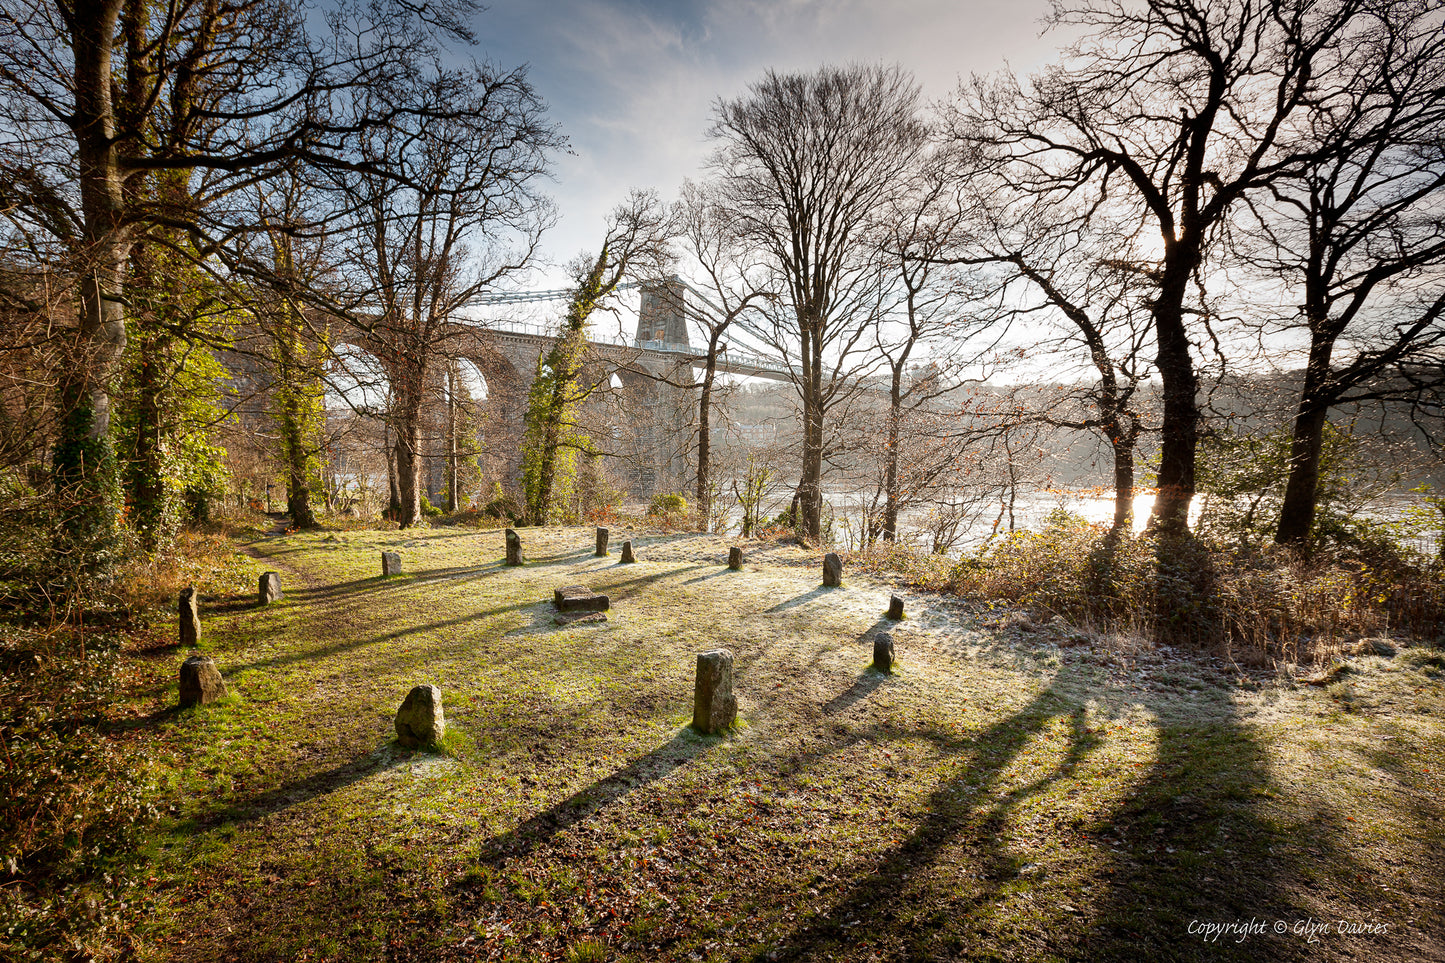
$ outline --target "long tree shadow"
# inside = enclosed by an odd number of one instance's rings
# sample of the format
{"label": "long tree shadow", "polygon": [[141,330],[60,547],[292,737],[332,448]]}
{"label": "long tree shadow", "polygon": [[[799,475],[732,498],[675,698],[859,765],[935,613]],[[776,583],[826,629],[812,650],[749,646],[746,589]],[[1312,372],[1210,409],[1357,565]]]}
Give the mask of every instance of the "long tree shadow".
{"label": "long tree shadow", "polygon": [[379,635],[298,651],[290,652],[229,667],[226,672],[238,674],[242,672],[273,668],[327,658],[386,642],[396,640],[408,635],[435,632],[479,619],[547,604],[541,601],[524,601],[477,612],[469,612],[451,619],[415,626],[410,626]]}
{"label": "long tree shadow", "polygon": [[[856,880],[832,906],[792,932],[767,958],[789,960],[838,955],[857,921],[875,918],[868,931],[876,936],[880,927],[887,924],[887,911],[937,858],[944,848],[955,843],[968,823],[981,823],[983,876],[994,891],[1017,874],[1013,859],[1003,852],[1007,811],[1052,783],[1071,775],[1093,747],[1093,741],[1084,734],[1083,707],[1075,706],[1071,712],[1073,735],[1064,761],[1052,774],[1029,785],[1012,789],[985,806],[983,800],[1026,745],[1062,711],[1063,702],[1049,689],[1044,689],[1024,708],[967,741],[962,775],[941,785],[931,793],[926,815],[905,839],[898,842],[865,876]],[[930,930],[948,924],[944,919],[908,921],[907,941],[915,946],[927,939]],[[946,747],[956,752],[964,746]]]}
{"label": "long tree shadow", "polygon": [[659,780],[691,760],[704,754],[720,740],[700,735],[685,727],[665,744],[631,761],[628,765],[553,806],[532,816],[509,832],[493,838],[485,844],[479,857],[482,862],[498,862],[529,853],[555,836],[619,800],[629,792]]}
{"label": "long tree shadow", "polygon": [[294,779],[256,795],[237,799],[209,807],[192,818],[191,825],[197,829],[203,829],[226,823],[239,824],[249,822],[337,791],[376,774],[404,763],[418,753],[399,748],[388,740],[368,752],[323,771]]}

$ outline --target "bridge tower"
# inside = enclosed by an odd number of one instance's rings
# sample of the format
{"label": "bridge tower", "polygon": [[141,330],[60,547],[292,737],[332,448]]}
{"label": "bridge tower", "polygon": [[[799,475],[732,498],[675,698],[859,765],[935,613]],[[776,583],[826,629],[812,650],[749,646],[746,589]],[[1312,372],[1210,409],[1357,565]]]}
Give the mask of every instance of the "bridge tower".
{"label": "bridge tower", "polygon": [[641,288],[641,301],[635,342],[640,345],[645,342],[660,342],[672,345],[690,346],[686,321],[685,289],[680,279],[674,277],[663,281],[645,284]]}

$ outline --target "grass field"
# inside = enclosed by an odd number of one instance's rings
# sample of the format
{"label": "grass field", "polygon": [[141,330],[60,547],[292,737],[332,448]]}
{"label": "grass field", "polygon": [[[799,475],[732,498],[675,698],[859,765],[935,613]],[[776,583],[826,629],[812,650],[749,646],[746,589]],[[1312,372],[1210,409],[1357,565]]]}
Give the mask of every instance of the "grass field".
{"label": "grass field", "polygon": [[[1445,651],[1422,647],[1349,660],[1324,687],[1300,684],[1288,667],[1253,675],[1200,654],[1138,645],[1073,644],[1061,630],[1022,631],[1007,614],[937,596],[908,596],[908,618],[894,628],[899,665],[886,677],[868,667],[890,589],[846,573],[843,588],[821,589],[817,554],[784,544],[751,545],[744,572],[724,568],[728,542],[711,536],[613,533],[613,556],[593,558],[591,529],[522,529],[528,564],[505,569],[501,531],[343,532],[257,536],[246,545],[260,570],[280,571],[286,598],[262,610],[245,594],[205,598],[202,650],[219,662],[232,696],[202,709],[176,711],[175,668],[189,652],[165,646],[134,654],[134,700],[117,708],[113,727],[154,781],[163,819],[150,839],[147,876],[156,911],[138,943],[145,960],[837,960],[1445,960],[1445,780]],[[732,735],[705,738],[689,729],[695,653],[723,646],[735,653],[740,724]],[[406,751],[393,743],[392,717],[409,688],[422,682],[442,687],[449,733],[440,753]],[[578,581],[613,598],[606,625],[557,627],[552,621],[551,589]],[[380,551],[401,552],[405,574],[382,579]],[[639,563],[616,564],[623,537],[635,537]]]}

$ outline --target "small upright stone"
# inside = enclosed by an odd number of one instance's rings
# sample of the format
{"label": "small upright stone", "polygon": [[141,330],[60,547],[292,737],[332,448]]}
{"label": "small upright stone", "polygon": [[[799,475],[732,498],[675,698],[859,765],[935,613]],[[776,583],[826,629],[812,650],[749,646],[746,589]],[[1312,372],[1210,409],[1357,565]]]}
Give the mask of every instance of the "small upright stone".
{"label": "small upright stone", "polygon": [[886,617],[891,620],[898,621],[904,619],[904,603],[902,598],[896,595],[892,595]]}
{"label": "small upright stone", "polygon": [[693,727],[702,733],[711,734],[719,732],[732,726],[736,720],[737,708],[732,688],[733,656],[728,650],[720,649],[697,654]]}
{"label": "small upright stone", "polygon": [[610,600],[607,595],[595,593],[585,586],[579,585],[563,586],[554,590],[554,605],[559,612],[598,612],[607,611],[610,607]]}
{"label": "small upright stone", "polygon": [[402,572],[400,554],[393,552],[382,552],[382,573],[384,577],[399,574]]}
{"label": "small upright stone", "polygon": [[279,574],[273,571],[261,574],[259,582],[259,604],[264,606],[280,600],[283,596]]}
{"label": "small upright stone", "polygon": [[828,587],[837,587],[841,586],[843,567],[841,559],[836,553],[829,552],[823,560],[823,586]]}
{"label": "small upright stone", "polygon": [[890,633],[880,632],[874,638],[873,666],[878,672],[890,673],[894,658],[894,641]]}
{"label": "small upright stone", "polygon": [[520,536],[512,528],[507,528],[505,532],[506,548],[506,565],[511,566],[519,566],[523,564],[522,546]]}
{"label": "small upright stone", "polygon": [[410,691],[396,714],[395,724],[399,745],[410,748],[439,744],[444,735],[445,725],[441,689],[432,685],[417,685]]}
{"label": "small upright stone", "polygon": [[743,552],[740,546],[734,546],[729,549],[728,568],[735,571],[740,571],[743,566]]}
{"label": "small upright stone", "polygon": [[608,555],[608,544],[610,536],[609,529],[599,526],[596,529],[595,544],[595,557],[603,557]]}
{"label": "small upright stone", "polygon": [[178,602],[179,624],[179,641],[182,646],[193,647],[198,644],[200,629],[197,590],[193,586],[182,589],[179,593]]}
{"label": "small upright stone", "polygon": [[635,563],[636,559],[634,554],[631,540],[625,540],[622,545],[620,561],[621,564]]}
{"label": "small upright stone", "polygon": [[208,704],[226,696],[227,692],[223,679],[213,659],[208,656],[192,656],[183,662],[179,671],[179,707],[184,708]]}

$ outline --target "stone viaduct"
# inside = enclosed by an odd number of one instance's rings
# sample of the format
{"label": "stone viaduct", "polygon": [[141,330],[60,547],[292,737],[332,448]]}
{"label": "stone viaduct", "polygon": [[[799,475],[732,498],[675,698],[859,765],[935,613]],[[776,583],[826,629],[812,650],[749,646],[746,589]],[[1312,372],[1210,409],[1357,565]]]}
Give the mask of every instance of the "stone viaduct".
{"label": "stone viaduct", "polygon": [[[695,368],[706,361],[692,346],[687,323],[687,287],[676,279],[640,286],[641,302],[634,336],[630,341],[590,340],[581,377],[597,387],[581,418],[594,444],[612,458],[613,473],[634,496],[648,497],[657,492],[690,490],[688,459],[696,418]],[[516,481],[520,468],[520,450],[529,390],[541,355],[555,343],[555,332],[542,327],[505,320],[483,322],[451,321],[441,336],[446,355],[469,362],[487,383],[481,432],[490,474]],[[735,351],[724,354],[718,370],[775,379],[785,376],[782,365]],[[437,464],[444,458],[441,444],[432,444],[423,481],[433,499],[439,497]],[[540,300],[562,292],[498,296],[493,303]],[[438,371],[430,376],[439,388],[445,373]],[[364,350],[358,339],[340,338]]]}

